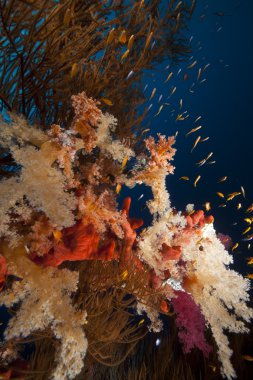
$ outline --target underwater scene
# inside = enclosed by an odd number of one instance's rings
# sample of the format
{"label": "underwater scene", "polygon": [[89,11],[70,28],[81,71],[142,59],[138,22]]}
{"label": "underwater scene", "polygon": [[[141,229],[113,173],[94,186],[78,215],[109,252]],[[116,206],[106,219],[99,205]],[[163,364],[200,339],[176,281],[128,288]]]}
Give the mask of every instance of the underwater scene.
{"label": "underwater scene", "polygon": [[253,233],[252,129],[253,1],[247,0],[0,0],[0,379],[39,380],[248,380],[253,378],[253,331],[252,327]]}

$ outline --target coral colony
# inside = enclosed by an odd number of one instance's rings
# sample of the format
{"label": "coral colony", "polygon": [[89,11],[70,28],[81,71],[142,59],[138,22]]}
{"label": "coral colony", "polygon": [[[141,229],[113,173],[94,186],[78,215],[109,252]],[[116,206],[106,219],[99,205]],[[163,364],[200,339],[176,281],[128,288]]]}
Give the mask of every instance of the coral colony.
{"label": "coral colony", "polygon": [[[72,96],[74,115],[67,128],[54,124],[47,132],[29,124],[26,119],[14,113],[8,113],[9,120],[1,122],[0,143],[9,150],[17,166],[16,174],[2,180],[0,184],[0,221],[1,241],[0,270],[1,304],[13,311],[4,334],[5,343],[1,349],[1,356],[5,357],[6,369],[1,373],[11,375],[13,370],[11,364],[18,355],[14,342],[20,342],[29,337],[51,339],[53,350],[48,378],[59,380],[76,378],[83,368],[86,355],[90,355],[102,363],[109,356],[113,357],[112,346],[122,343],[133,345],[143,338],[143,324],[148,325],[149,332],[162,332],[164,318],[174,318],[184,353],[189,353],[195,346],[207,357],[214,347],[206,340],[205,330],[210,329],[217,345],[222,375],[228,379],[236,376],[230,360],[232,354],[226,332],[247,332],[245,322],[249,322],[253,313],[246,303],[249,299],[250,281],[228,267],[234,261],[214,231],[213,217],[188,205],[184,212],[174,209],[165,182],[167,176],[174,173],[172,163],[175,152],[175,138],[161,135],[145,138],[143,150],[137,152],[115,136],[117,120],[113,115],[101,111],[99,102],[82,93]],[[125,198],[122,208],[118,206],[117,199],[122,187],[133,188],[141,184],[151,188],[153,196],[146,204],[153,218],[151,226],[142,229],[142,220],[134,218],[130,197]]]}

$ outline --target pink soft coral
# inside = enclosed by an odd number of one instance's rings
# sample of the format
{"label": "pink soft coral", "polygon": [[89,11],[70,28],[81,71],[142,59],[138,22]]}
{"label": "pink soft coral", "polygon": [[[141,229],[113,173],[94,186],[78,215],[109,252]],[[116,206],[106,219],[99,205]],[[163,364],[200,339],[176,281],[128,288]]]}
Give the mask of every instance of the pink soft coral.
{"label": "pink soft coral", "polygon": [[205,320],[200,310],[199,306],[195,303],[190,294],[182,291],[178,291],[174,293],[178,296],[172,299],[172,303],[175,311],[177,315],[176,320],[176,324],[179,330],[179,338],[183,345],[183,349],[184,353],[188,353],[195,347],[199,348],[203,353],[206,358],[213,348],[206,342],[204,334],[205,326]]}
{"label": "pink soft coral", "polygon": [[175,143],[175,139],[174,136],[166,138],[167,137],[160,134],[158,134],[158,138],[159,138],[158,142],[156,144],[154,137],[150,136],[148,139],[144,140],[147,148],[149,150],[151,157],[150,156],[149,166],[152,167],[166,168],[168,173],[172,173],[174,169],[174,167],[168,162],[172,160],[174,155],[175,155],[176,149],[171,147]]}

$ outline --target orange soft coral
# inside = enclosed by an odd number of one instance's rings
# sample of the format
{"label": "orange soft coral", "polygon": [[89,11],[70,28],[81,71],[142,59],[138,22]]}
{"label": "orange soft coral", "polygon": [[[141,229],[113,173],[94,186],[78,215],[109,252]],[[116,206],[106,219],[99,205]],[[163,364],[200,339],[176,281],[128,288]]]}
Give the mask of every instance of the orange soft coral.
{"label": "orange soft coral", "polygon": [[154,137],[150,136],[148,139],[144,140],[147,148],[149,150],[151,157],[150,156],[149,166],[151,167],[166,168],[168,173],[172,173],[174,169],[174,167],[168,162],[172,160],[174,155],[175,155],[176,149],[171,147],[175,143],[175,139],[174,136],[166,138],[167,137],[160,134],[158,134],[159,141],[156,144]]}

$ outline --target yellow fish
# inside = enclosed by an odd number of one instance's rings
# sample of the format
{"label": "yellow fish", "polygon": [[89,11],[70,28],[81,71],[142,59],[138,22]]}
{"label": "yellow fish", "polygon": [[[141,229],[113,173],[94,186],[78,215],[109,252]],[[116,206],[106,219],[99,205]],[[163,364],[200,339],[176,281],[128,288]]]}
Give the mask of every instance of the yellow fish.
{"label": "yellow fish", "polygon": [[243,232],[242,235],[246,234],[251,230],[251,226],[247,227]]}
{"label": "yellow fish", "polygon": [[251,258],[247,258],[247,264],[249,265],[253,265],[253,257],[249,257]]}
{"label": "yellow fish", "polygon": [[147,132],[151,130],[149,128],[144,130],[141,132],[141,136],[142,135]]}
{"label": "yellow fish", "polygon": [[242,204],[240,203],[238,203],[237,207],[237,211],[238,210],[242,208]]}
{"label": "yellow fish", "polygon": [[246,278],[251,279],[253,279],[253,274],[248,274],[247,273]]}
{"label": "yellow fish", "polygon": [[199,180],[200,180],[201,176],[199,175],[198,175],[194,183],[194,187],[196,187]]}
{"label": "yellow fish", "polygon": [[176,121],[183,121],[185,118],[184,119],[183,114],[178,114],[176,118]]}
{"label": "yellow fish", "polygon": [[154,117],[158,116],[162,110],[164,106],[162,104],[159,108],[158,112],[154,115]]}
{"label": "yellow fish", "polygon": [[183,176],[179,178],[181,179],[179,180],[184,180],[189,181],[189,177],[187,176]]}
{"label": "yellow fish", "polygon": [[143,318],[138,324],[138,326],[142,325],[143,324],[145,320]]}
{"label": "yellow fish", "polygon": [[151,96],[150,95],[149,101],[153,98],[156,92],[156,88],[155,87],[152,91]]}
{"label": "yellow fish", "polygon": [[121,62],[125,59],[126,59],[129,54],[130,50],[128,48],[124,53],[121,58]]}
{"label": "yellow fish", "polygon": [[128,161],[129,157],[127,156],[123,159],[122,163],[121,168],[124,169]]}
{"label": "yellow fish", "polygon": [[134,35],[131,35],[128,41],[127,50],[129,50],[130,51],[133,45],[134,39]]}
{"label": "yellow fish", "polygon": [[199,127],[196,127],[190,130],[185,136],[187,136],[191,134],[192,133],[193,133],[202,128],[202,126],[197,126]]}
{"label": "yellow fish", "polygon": [[146,50],[150,44],[153,34],[153,32],[150,32],[150,33],[147,38],[146,41],[145,45],[144,50]]}
{"label": "yellow fish", "polygon": [[113,105],[113,103],[110,99],[106,98],[101,98],[101,102],[102,100],[106,105],[111,106]]}
{"label": "yellow fish", "polygon": [[126,270],[121,274],[121,278],[124,279],[128,276],[128,271]]}
{"label": "yellow fish", "polygon": [[191,152],[195,149],[201,138],[201,136],[198,136],[195,141],[191,150]]}
{"label": "yellow fish", "polygon": [[111,29],[108,35],[106,43],[108,45],[112,42],[115,36],[115,28]]}
{"label": "yellow fish", "polygon": [[224,194],[220,192],[216,192],[216,193],[219,197],[224,198]]}
{"label": "yellow fish", "polygon": [[115,189],[117,195],[118,194],[119,194],[121,190],[122,186],[122,185],[118,183],[116,187],[116,191]]}
{"label": "yellow fish", "polygon": [[187,69],[190,69],[194,67],[197,63],[196,59],[194,62],[187,67]]}
{"label": "yellow fish", "polygon": [[168,82],[171,78],[173,74],[173,72],[170,72],[170,73],[167,78],[165,82],[164,83]]}
{"label": "yellow fish", "polygon": [[253,211],[253,204],[252,204],[246,209],[246,213],[249,213]]}
{"label": "yellow fish", "polygon": [[251,218],[246,218],[243,220],[249,224],[253,223],[252,222]]}
{"label": "yellow fish", "polygon": [[239,245],[237,242],[232,248],[232,253]]}
{"label": "yellow fish", "polygon": [[75,63],[72,65],[71,72],[71,78],[75,77],[78,71],[78,65],[79,64]]}

